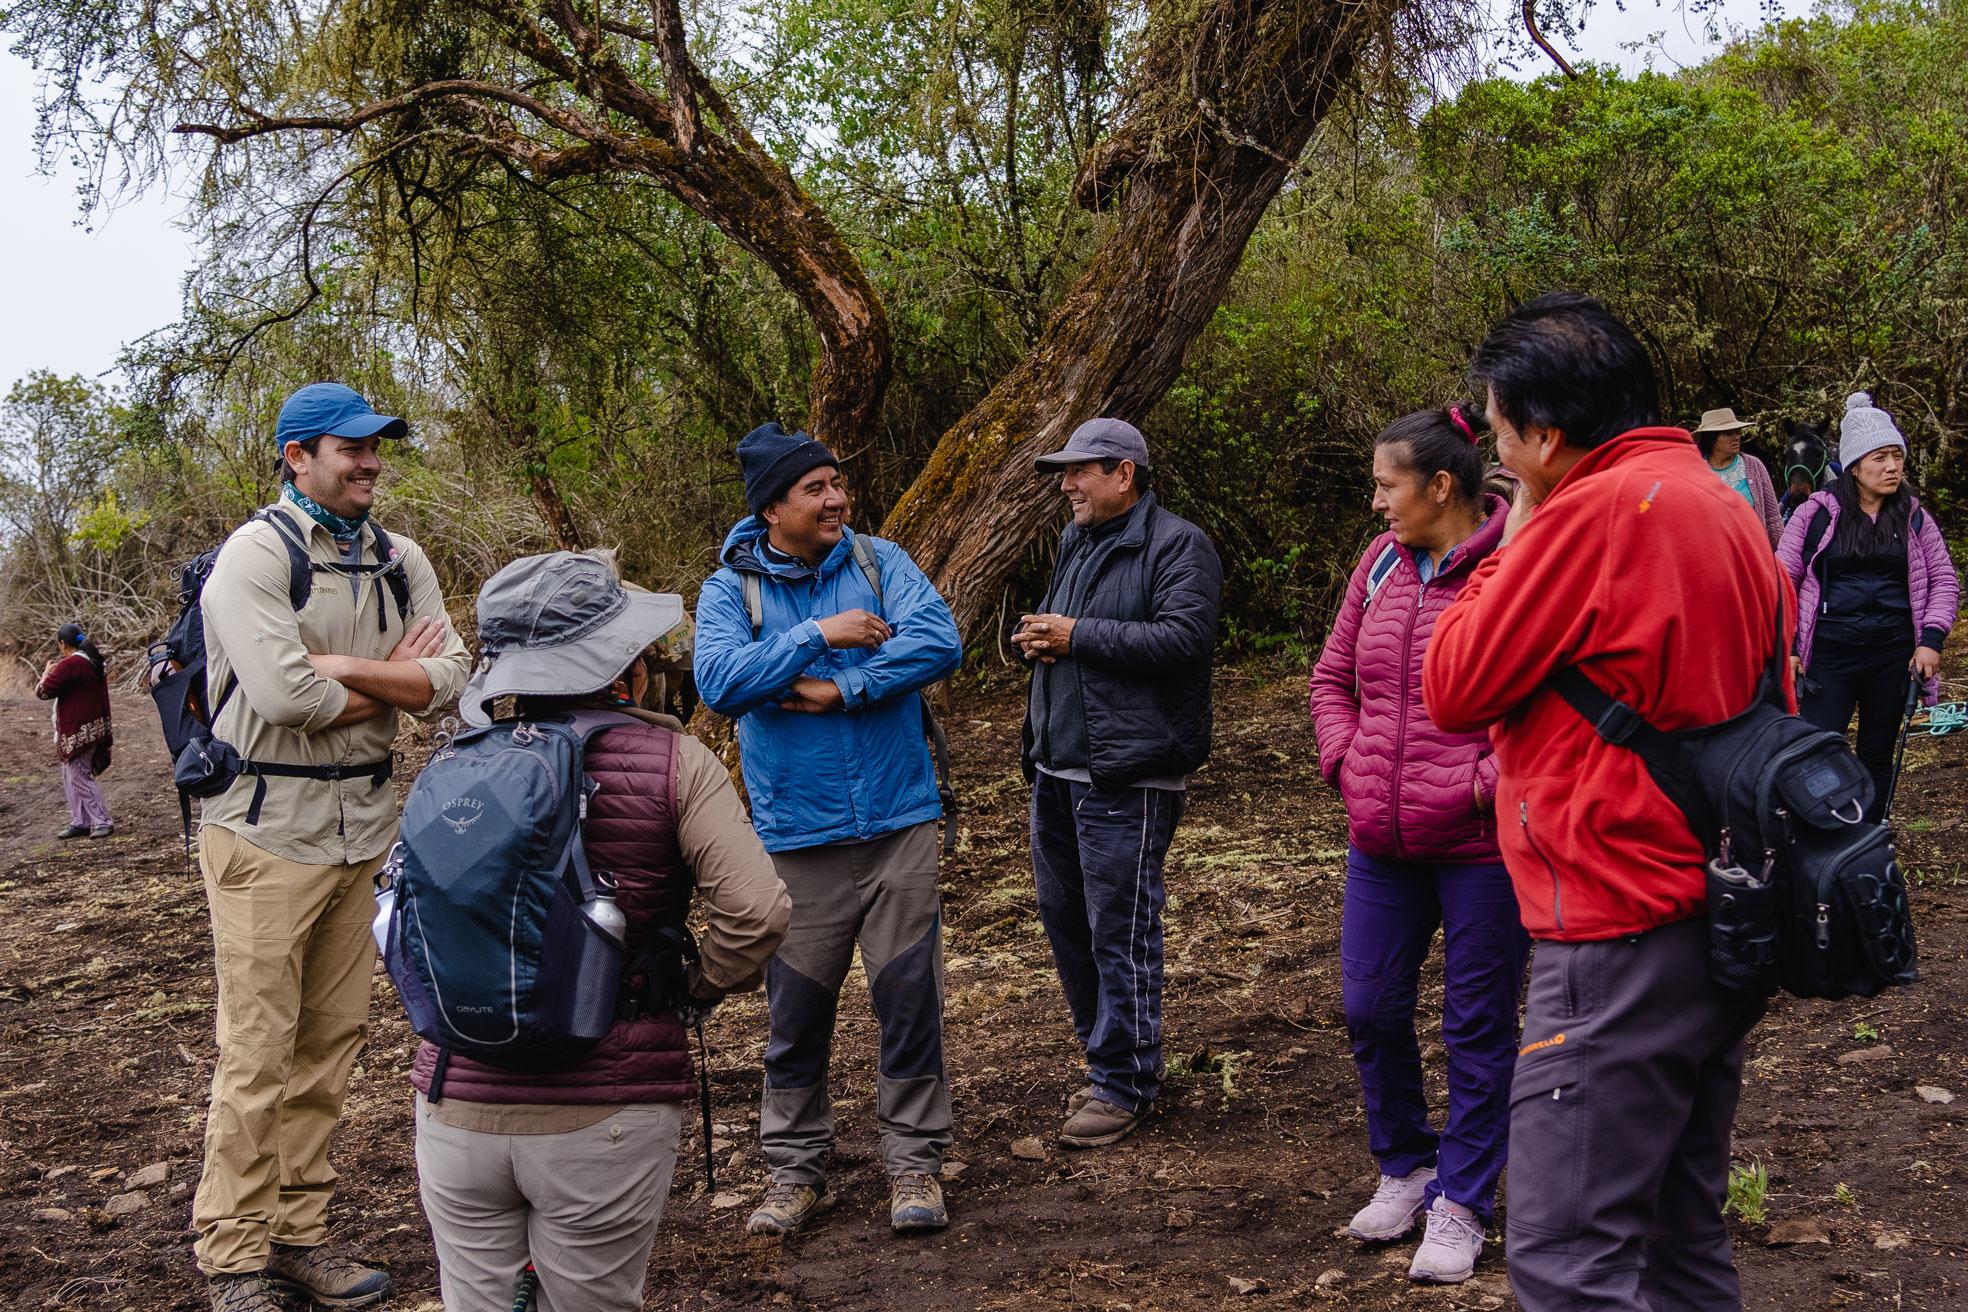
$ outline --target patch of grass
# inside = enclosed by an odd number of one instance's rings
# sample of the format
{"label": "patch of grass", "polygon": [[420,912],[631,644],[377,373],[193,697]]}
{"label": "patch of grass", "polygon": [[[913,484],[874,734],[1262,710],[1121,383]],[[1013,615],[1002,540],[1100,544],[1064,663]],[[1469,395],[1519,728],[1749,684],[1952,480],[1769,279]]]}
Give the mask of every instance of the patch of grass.
{"label": "patch of grass", "polygon": [[1761,1161],[1753,1159],[1748,1165],[1732,1165],[1729,1172],[1724,1214],[1732,1214],[1746,1225],[1761,1226],[1768,1221],[1767,1204],[1769,1178],[1767,1170]]}
{"label": "patch of grass", "polygon": [[1833,1192],[1833,1201],[1842,1206],[1849,1208],[1856,1207],[1857,1203],[1856,1195],[1847,1183],[1840,1182],[1835,1185]]}
{"label": "patch of grass", "polygon": [[1863,1042],[1870,1042],[1877,1041],[1880,1037],[1880,1032],[1877,1027],[1865,1020],[1860,1020],[1853,1025],[1853,1040]]}

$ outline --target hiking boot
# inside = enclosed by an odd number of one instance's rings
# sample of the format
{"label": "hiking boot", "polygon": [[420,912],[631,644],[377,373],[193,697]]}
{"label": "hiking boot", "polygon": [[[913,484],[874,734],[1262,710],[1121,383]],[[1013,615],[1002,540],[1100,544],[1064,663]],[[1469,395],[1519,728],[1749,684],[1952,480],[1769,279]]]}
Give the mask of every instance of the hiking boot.
{"label": "hiking boot", "polygon": [[1066,1110],[1069,1116],[1075,1114],[1088,1102],[1097,1096],[1097,1087],[1089,1083],[1069,1094],[1066,1103]]}
{"label": "hiking boot", "polygon": [[1382,1174],[1372,1199],[1352,1219],[1347,1230],[1352,1237],[1369,1242],[1386,1242],[1404,1237],[1412,1231],[1423,1208],[1428,1187],[1435,1180],[1436,1172],[1433,1167],[1422,1167],[1402,1178]]}
{"label": "hiking boot", "polygon": [[327,1308],[363,1308],[382,1302],[394,1293],[391,1279],[385,1271],[331,1251],[326,1246],[300,1247],[276,1243],[273,1247],[267,1273],[273,1284],[288,1292],[304,1296]]}
{"label": "hiking boot", "polygon": [[112,836],[114,831],[112,825],[103,825],[88,830],[88,837],[92,839],[99,839]]}
{"label": "hiking boot", "polygon": [[285,1312],[285,1307],[265,1271],[247,1273],[214,1275],[207,1278],[211,1312]]}
{"label": "hiking boot", "polygon": [[1146,1111],[1128,1111],[1097,1096],[1091,1096],[1070,1115],[1059,1131],[1057,1139],[1062,1146],[1074,1149],[1094,1148],[1114,1144],[1128,1135],[1141,1123]]}
{"label": "hiking boot", "polygon": [[837,1197],[828,1190],[824,1179],[817,1187],[803,1184],[774,1182],[770,1184],[760,1204],[747,1221],[746,1233],[759,1236],[780,1237],[798,1229],[834,1205]]}
{"label": "hiking boot", "polygon": [[89,826],[70,824],[56,833],[57,840],[66,840],[80,838],[89,835],[90,831]]}
{"label": "hiking boot", "polygon": [[948,1225],[948,1215],[940,1183],[936,1177],[927,1174],[911,1173],[894,1177],[891,1189],[891,1227],[897,1233],[918,1233],[939,1230]]}
{"label": "hiking boot", "polygon": [[1409,1278],[1414,1281],[1441,1284],[1460,1283],[1471,1276],[1484,1242],[1484,1232],[1480,1221],[1471,1210],[1438,1196],[1428,1210],[1424,1237],[1415,1254],[1409,1270]]}

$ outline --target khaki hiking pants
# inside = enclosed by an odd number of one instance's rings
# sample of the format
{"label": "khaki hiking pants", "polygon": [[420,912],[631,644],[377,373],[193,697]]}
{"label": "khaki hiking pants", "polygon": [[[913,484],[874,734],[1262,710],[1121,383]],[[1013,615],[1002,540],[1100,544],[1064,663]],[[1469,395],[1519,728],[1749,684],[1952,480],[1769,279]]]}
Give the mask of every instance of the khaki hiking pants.
{"label": "khaki hiking pants", "polygon": [[273,1243],[315,1247],[327,1239],[326,1213],[337,1176],[327,1160],[328,1137],[339,1119],[352,1066],[365,1040],[376,953],[369,926],[375,912],[370,880],[387,853],[357,864],[307,865],[276,857],[222,826],[206,825],[199,834],[199,853],[213,930],[218,991],[217,1034],[219,1053],[211,1090],[203,1173],[192,1205],[198,1265],[208,1275],[264,1270]]}

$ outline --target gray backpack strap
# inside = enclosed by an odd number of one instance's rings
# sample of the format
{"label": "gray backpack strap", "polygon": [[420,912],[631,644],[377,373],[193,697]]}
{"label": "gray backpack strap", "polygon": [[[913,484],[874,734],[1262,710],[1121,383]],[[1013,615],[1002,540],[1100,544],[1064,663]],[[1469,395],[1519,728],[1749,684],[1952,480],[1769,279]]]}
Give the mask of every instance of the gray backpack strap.
{"label": "gray backpack strap", "polygon": [[753,641],[758,641],[762,630],[763,620],[762,585],[760,578],[756,573],[745,571],[740,574],[742,594],[751,629]]}
{"label": "gray backpack strap", "polygon": [[855,560],[875,594],[879,606],[884,602],[884,595],[881,577],[881,569],[874,545],[874,539],[864,534],[856,534],[851,541],[851,549]]}

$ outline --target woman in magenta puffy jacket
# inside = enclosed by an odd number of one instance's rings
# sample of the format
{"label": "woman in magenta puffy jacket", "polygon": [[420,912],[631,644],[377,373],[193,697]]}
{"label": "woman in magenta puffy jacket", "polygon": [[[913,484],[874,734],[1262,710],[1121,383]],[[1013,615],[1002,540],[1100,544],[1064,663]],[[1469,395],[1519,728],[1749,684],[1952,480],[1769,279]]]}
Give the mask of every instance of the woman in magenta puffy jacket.
{"label": "woman in magenta puffy jacket", "polygon": [[[1423,656],[1433,627],[1480,561],[1499,545],[1508,506],[1484,488],[1474,406],[1416,412],[1393,423],[1375,440],[1373,509],[1389,524],[1363,554],[1310,681],[1321,774],[1342,792],[1350,833],[1341,945],[1345,1013],[1363,1091],[1371,1149],[1380,1163],[1380,1185],[1349,1226],[1357,1239],[1382,1242],[1406,1236],[1425,1215],[1425,1233],[1409,1270],[1412,1279],[1449,1283],[1467,1278],[1481,1249],[1506,1153],[1509,1084],[1515,1058],[1517,1001],[1529,945],[1496,843],[1492,811],[1497,772],[1486,735],[1445,732],[1430,721],[1420,693]],[[1447,1117],[1440,1131],[1430,1125],[1414,1021],[1421,967],[1439,926],[1445,943],[1443,1036],[1448,1068]]]}

